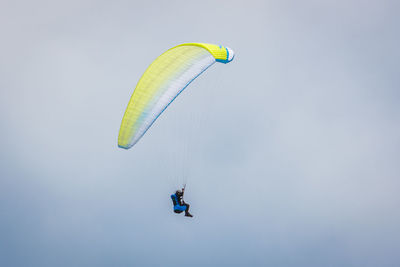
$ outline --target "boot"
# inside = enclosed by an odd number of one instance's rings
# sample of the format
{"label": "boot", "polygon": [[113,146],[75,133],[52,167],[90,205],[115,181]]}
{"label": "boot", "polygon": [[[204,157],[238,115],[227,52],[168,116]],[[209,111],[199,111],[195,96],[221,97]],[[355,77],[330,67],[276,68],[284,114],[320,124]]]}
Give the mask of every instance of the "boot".
{"label": "boot", "polygon": [[188,217],[193,217],[193,215],[191,215],[191,214],[187,212],[186,214],[185,212],[185,216]]}

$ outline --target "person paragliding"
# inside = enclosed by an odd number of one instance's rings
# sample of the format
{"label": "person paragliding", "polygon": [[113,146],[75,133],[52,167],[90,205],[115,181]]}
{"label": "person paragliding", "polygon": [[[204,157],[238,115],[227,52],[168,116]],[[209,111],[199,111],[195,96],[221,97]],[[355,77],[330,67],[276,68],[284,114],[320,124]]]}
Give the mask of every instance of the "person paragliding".
{"label": "person paragliding", "polygon": [[[171,48],[166,51],[154,60],[145,71],[139,80],[133,92],[123,116],[118,137],[118,147],[125,149],[130,149],[141,139],[160,116],[182,91],[186,89],[193,81],[208,69],[216,62],[226,64],[232,61],[235,55],[234,51],[228,47],[220,45],[201,43],[184,43]],[[174,205],[174,212],[179,213],[185,212],[185,216],[189,217],[193,217],[189,212],[189,204],[185,203],[183,198],[185,187],[181,190],[177,190],[171,197]],[[163,138],[168,141],[167,136]]]}
{"label": "person paragliding", "polygon": [[183,197],[185,189],[185,185],[182,189],[183,190],[177,190],[174,195],[173,193],[171,196],[172,201],[174,206],[174,212],[179,214],[183,212],[184,210],[186,218],[187,217],[194,217],[189,212],[190,205],[184,202]]}

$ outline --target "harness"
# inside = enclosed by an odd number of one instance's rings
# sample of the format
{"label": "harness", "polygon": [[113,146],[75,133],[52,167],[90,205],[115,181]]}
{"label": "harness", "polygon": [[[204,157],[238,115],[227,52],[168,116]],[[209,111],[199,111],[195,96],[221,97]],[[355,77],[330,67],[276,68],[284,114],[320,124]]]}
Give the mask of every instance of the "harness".
{"label": "harness", "polygon": [[177,194],[173,194],[172,196],[171,194],[171,198],[173,202],[174,208],[174,212],[176,213],[180,213],[187,210],[187,205],[181,205],[180,200],[176,195]]}
{"label": "harness", "polygon": [[173,204],[174,206],[179,205],[179,202],[177,197],[174,193],[172,196],[171,194],[171,198],[173,202]]}

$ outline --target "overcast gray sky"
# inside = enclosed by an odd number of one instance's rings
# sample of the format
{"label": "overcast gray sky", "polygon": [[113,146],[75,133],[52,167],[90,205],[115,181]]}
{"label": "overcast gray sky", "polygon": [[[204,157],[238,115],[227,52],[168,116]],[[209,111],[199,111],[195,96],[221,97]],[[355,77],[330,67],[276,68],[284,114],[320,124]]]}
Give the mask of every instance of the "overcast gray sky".
{"label": "overcast gray sky", "polygon": [[[0,8],[0,266],[364,266],[400,266],[400,180],[400,104],[399,1],[311,1],[249,1],[85,1],[1,1]],[[133,149],[127,151],[117,148],[118,129],[125,109],[136,83],[152,60],[170,47],[184,42],[205,42],[230,46],[236,53],[235,60],[226,65],[215,64],[184,91]],[[169,196],[182,170],[189,174],[186,199],[191,205],[195,217],[191,219],[173,213]],[[183,147],[189,147],[189,154],[183,159]]]}

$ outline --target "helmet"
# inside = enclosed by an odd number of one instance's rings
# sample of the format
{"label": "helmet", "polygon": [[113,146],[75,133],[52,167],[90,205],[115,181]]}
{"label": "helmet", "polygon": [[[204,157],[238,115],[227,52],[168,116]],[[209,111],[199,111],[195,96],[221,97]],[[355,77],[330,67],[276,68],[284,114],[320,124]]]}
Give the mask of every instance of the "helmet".
{"label": "helmet", "polygon": [[178,195],[182,195],[182,191],[181,190],[177,190],[176,193]]}

